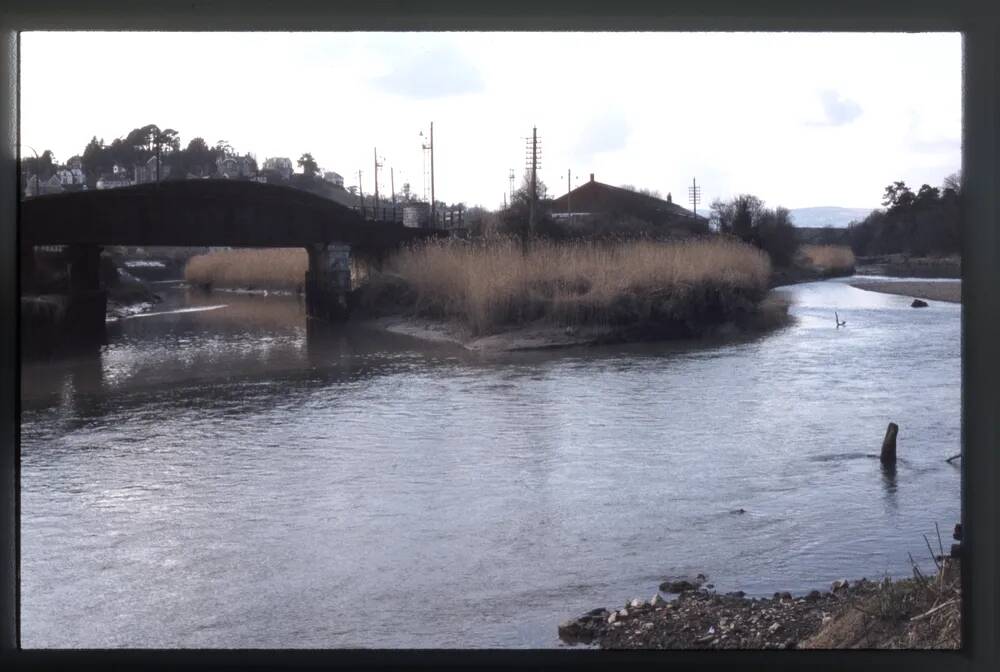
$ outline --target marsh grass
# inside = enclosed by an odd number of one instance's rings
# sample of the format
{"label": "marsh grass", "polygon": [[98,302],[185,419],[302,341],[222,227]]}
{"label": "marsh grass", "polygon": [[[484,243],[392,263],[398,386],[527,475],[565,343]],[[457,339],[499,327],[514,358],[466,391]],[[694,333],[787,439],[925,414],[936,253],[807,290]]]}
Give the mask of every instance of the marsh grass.
{"label": "marsh grass", "polygon": [[800,256],[805,265],[809,266],[821,271],[840,274],[853,272],[855,265],[855,257],[850,247],[841,245],[802,245],[799,249]]}
{"label": "marsh grass", "polygon": [[640,240],[604,242],[533,242],[526,250],[516,238],[472,242],[453,240],[426,242],[403,251],[388,261],[384,272],[371,278],[367,308],[390,297],[398,304],[408,305],[422,316],[460,319],[474,335],[491,333],[506,326],[524,324],[542,319],[565,325],[621,325],[670,322],[694,329],[699,323],[720,322],[739,312],[751,312],[766,292],[771,266],[766,254],[746,244],[718,237],[671,242]]}
{"label": "marsh grass", "polygon": [[265,288],[275,290],[301,291],[308,265],[306,250],[299,248],[275,248],[271,249],[238,249],[214,252],[193,257],[187,263],[184,274],[185,281],[191,284],[221,288],[244,289]]}

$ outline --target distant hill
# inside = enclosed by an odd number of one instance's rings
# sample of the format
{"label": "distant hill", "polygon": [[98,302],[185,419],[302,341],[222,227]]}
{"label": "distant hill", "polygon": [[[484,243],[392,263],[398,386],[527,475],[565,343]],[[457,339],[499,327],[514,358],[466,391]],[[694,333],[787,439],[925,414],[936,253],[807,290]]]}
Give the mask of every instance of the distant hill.
{"label": "distant hill", "polygon": [[820,228],[828,226],[839,228],[846,227],[851,221],[860,220],[867,216],[874,209],[868,208],[852,208],[832,206],[821,206],[817,207],[811,207],[790,209],[794,225],[798,227]]}

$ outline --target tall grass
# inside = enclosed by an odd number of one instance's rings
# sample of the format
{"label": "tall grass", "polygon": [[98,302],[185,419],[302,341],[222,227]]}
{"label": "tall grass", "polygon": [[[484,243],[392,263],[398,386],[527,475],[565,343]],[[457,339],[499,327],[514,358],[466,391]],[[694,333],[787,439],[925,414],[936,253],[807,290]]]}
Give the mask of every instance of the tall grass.
{"label": "tall grass", "polygon": [[307,252],[302,248],[277,248],[273,249],[242,249],[213,252],[191,258],[186,265],[184,276],[187,283],[225,288],[239,288],[243,289],[264,288],[268,289],[298,291],[302,288],[308,264]]}
{"label": "tall grass", "polygon": [[[508,324],[521,324],[543,318],[566,324],[630,324],[646,321],[685,321],[724,318],[730,312],[749,309],[765,295],[771,265],[765,253],[737,241],[716,238],[669,242],[641,241],[560,243],[537,241],[525,251],[515,238],[479,242],[431,241],[403,251],[387,262],[386,271],[405,285],[404,293],[420,314],[461,319],[476,334],[488,333]],[[371,281],[374,285],[391,281],[384,275]]]}
{"label": "tall grass", "polygon": [[850,247],[841,245],[803,245],[798,249],[806,264],[819,270],[829,272],[852,272],[855,266],[855,257]]}

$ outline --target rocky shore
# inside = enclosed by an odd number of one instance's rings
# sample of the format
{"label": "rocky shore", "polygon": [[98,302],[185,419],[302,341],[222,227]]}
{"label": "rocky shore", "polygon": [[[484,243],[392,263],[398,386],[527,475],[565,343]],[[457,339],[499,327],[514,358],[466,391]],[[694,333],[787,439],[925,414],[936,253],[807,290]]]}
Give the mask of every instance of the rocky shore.
{"label": "rocky shore", "polygon": [[[739,592],[720,595],[711,590],[702,577],[680,583],[666,581],[650,600],[632,599],[621,608],[599,608],[559,625],[559,638],[568,644],[588,644],[607,649],[784,649],[807,648],[960,648],[960,616],[959,569],[957,558],[938,558],[942,568],[935,577],[924,577],[915,570],[914,579],[870,581],[865,578],[855,582],[839,579],[826,592],[814,591],[802,596],[776,592],[771,598],[750,598]],[[666,600],[660,592],[680,590],[674,599]]]}

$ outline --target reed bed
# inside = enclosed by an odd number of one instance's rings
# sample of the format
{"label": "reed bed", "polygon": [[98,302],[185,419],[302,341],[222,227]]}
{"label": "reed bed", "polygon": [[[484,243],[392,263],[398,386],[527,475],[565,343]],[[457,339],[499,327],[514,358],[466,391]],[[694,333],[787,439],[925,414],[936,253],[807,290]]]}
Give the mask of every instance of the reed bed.
{"label": "reed bed", "polygon": [[185,280],[189,283],[198,285],[225,288],[301,291],[308,265],[306,250],[299,248],[274,248],[270,249],[239,249],[214,252],[193,257],[187,263],[184,274]]}
{"label": "reed bed", "polygon": [[474,334],[491,333],[500,328],[546,318],[565,325],[592,324],[621,325],[645,322],[716,320],[738,310],[750,310],[765,295],[771,267],[766,253],[731,239],[710,238],[674,242],[634,241],[565,243],[537,241],[525,250],[517,239],[506,239],[470,242],[450,240],[426,242],[403,251],[386,262],[386,273],[372,279],[372,285],[397,283],[396,292],[372,291],[370,297],[403,296],[421,315],[462,320]]}
{"label": "reed bed", "polygon": [[826,272],[852,272],[855,266],[855,257],[850,247],[841,245],[801,245],[800,250],[803,260],[810,266]]}

